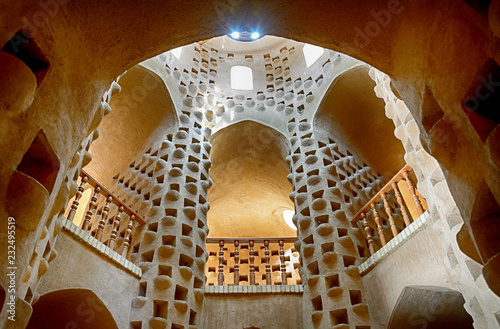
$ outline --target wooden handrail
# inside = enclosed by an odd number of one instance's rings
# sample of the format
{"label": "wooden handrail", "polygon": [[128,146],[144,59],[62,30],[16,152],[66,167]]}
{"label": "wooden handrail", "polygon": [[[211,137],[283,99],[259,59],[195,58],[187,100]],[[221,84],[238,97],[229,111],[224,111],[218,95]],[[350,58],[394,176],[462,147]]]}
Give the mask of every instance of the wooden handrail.
{"label": "wooden handrail", "polygon": [[140,224],[145,224],[145,220],[138,214],[127,205],[121,201],[89,174],[82,169],[80,176],[84,178],[84,176],[88,178],[87,183],[94,188],[99,186],[99,194],[102,194],[105,198],[112,197],[111,203],[115,204],[119,209],[122,205],[125,211],[122,211],[131,217],[135,216],[134,220]]}
{"label": "wooden handrail", "polygon": [[398,205],[404,223],[404,227],[409,227],[412,221],[409,215],[406,202],[411,200],[405,200],[398,186],[398,182],[402,181],[406,182],[409,194],[406,199],[411,198],[414,204],[415,208],[414,220],[424,213],[425,209],[422,205],[420,198],[408,173],[413,170],[409,165],[405,165],[402,169],[359,210],[351,220],[352,224],[357,224],[358,221],[362,220],[362,226],[365,232],[367,245],[372,256],[375,252],[378,245],[375,240],[376,236],[372,234],[373,223],[370,225],[371,219],[367,218],[370,211],[371,211],[376,230],[380,241],[381,247],[384,247],[391,238],[384,230],[383,223],[381,219],[379,211],[377,209],[377,203],[382,200],[384,209],[387,216],[387,222],[389,226],[392,237],[396,237],[400,232],[400,228],[396,222],[396,218],[394,216],[394,212],[388,199],[388,194],[392,189],[397,201],[396,208]]}
{"label": "wooden handrail", "polygon": [[413,169],[407,164],[381,189],[374,196],[352,217],[351,222],[356,223],[361,219],[361,213],[365,213],[369,211],[371,203],[376,203],[382,198],[382,194],[389,192],[392,188],[392,183],[404,179],[403,173],[406,171],[412,171]]}

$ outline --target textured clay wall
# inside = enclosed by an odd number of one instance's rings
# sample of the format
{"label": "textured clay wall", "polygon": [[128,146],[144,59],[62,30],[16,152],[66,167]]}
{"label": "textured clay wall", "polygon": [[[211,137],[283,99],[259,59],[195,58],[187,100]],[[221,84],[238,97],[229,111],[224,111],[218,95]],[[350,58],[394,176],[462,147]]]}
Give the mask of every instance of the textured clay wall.
{"label": "textured clay wall", "polygon": [[446,255],[441,245],[439,234],[432,227],[434,219],[430,218],[425,228],[416,235],[409,239],[392,253],[375,266],[370,272],[364,275],[362,279],[370,309],[371,323],[373,329],[383,329],[387,328],[391,314],[402,291],[409,283],[413,285],[430,285],[447,287],[458,291],[457,285],[452,279],[444,261]]}
{"label": "textured clay wall", "polygon": [[115,319],[118,328],[123,329],[129,328],[130,324],[129,320],[130,314],[130,300],[136,295],[139,290],[139,280],[133,276],[119,268],[114,264],[102,258],[89,248],[85,247],[79,242],[72,237],[65,230],[58,237],[56,247],[59,252],[58,257],[52,262],[49,270],[45,275],[38,289],[41,296],[56,290],[71,289],[79,288],[92,290],[101,300]]}
{"label": "textured clay wall", "polygon": [[243,295],[227,295],[223,296],[215,295],[206,295],[204,303],[204,308],[200,328],[208,329],[243,328],[273,329],[277,328],[282,329],[302,329],[302,296],[289,294],[287,295],[255,294],[251,295],[245,294]]}

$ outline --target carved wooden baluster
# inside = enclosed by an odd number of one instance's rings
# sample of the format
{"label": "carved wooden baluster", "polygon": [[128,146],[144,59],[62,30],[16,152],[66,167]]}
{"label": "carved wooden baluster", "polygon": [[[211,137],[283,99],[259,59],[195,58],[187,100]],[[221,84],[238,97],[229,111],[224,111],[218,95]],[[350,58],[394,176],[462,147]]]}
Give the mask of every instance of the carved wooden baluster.
{"label": "carved wooden baluster", "polygon": [[234,256],[234,263],[235,261],[234,270],[234,285],[239,285],[239,251],[238,249],[239,245],[239,241],[235,239],[234,244],[235,249]]}
{"label": "carved wooden baluster", "polygon": [[401,213],[402,213],[405,225],[407,227],[411,224],[411,220],[408,214],[408,212],[405,206],[404,207],[404,202],[401,194],[398,187],[396,182],[392,182],[392,187],[395,192],[395,195],[397,199],[397,201],[400,207]]}
{"label": "carved wooden baluster", "polygon": [[266,275],[265,273],[266,279],[266,283],[267,285],[271,285],[272,284],[271,275],[270,256],[269,245],[269,241],[267,240],[264,241],[265,251],[265,259],[266,265],[265,263]]}
{"label": "carved wooden baluster", "polygon": [[377,229],[379,237],[381,241],[382,246],[384,246],[388,243],[387,242],[383,228],[380,217],[376,208],[376,205],[373,201],[370,205],[372,209],[376,225],[377,225]]}
{"label": "carved wooden baluster", "polygon": [[287,285],[286,268],[285,259],[284,248],[284,244],[283,240],[279,240],[280,256],[280,267],[281,271],[282,285]]}
{"label": "carved wooden baluster", "polygon": [[218,285],[222,286],[224,282],[224,264],[223,266],[224,258],[224,241],[220,239],[219,244],[220,248],[219,253],[219,258],[218,277]]}
{"label": "carved wooden baluster", "polygon": [[130,246],[132,234],[133,227],[135,220],[135,215],[131,215],[133,216],[130,216],[127,228],[125,232],[122,252],[121,256],[126,258],[129,246]]}
{"label": "carved wooden baluster", "polygon": [[370,253],[372,256],[375,252],[374,241],[373,237],[371,233],[371,229],[368,223],[365,213],[361,213],[360,215],[363,221],[363,226],[367,236],[367,241]]}
{"label": "carved wooden baluster", "polygon": [[84,191],[85,185],[88,181],[88,177],[84,176],[83,176],[79,187],[75,196],[75,200],[73,202],[69,212],[67,218],[69,221],[73,221],[75,215],[79,205],[79,201]]}
{"label": "carved wooden baluster", "polygon": [[422,206],[419,198],[417,194],[416,195],[416,190],[411,181],[408,171],[403,171],[403,173],[402,173],[404,178],[407,183],[409,191],[412,196],[417,210],[418,216],[422,215],[424,212],[424,210]]}
{"label": "carved wooden baluster", "polygon": [[387,199],[387,194],[384,192],[380,194],[382,198],[384,203],[384,207],[387,214],[390,227],[394,237],[396,237],[399,233],[399,231],[397,227],[396,226],[395,221],[392,215],[392,210]]}
{"label": "carved wooden baluster", "polygon": [[112,230],[108,246],[110,249],[114,250],[116,239],[118,231],[120,224],[121,219],[121,215],[124,210],[124,206],[120,206],[118,212],[118,213],[114,221],[113,222]]}
{"label": "carved wooden baluster", "polygon": [[96,206],[96,204],[97,198],[100,192],[100,188],[98,185],[94,190],[94,194],[92,195],[91,200],[89,204],[87,213],[86,213],[82,229],[85,231],[87,231],[89,227],[91,219],[93,215],[93,212]]}
{"label": "carved wooden baluster", "polygon": [[249,264],[250,272],[250,285],[255,285],[255,274],[254,255],[254,242],[255,241],[251,240],[249,242],[249,249],[250,247],[249,254],[249,258],[250,266]]}
{"label": "carved wooden baluster", "polygon": [[106,203],[103,209],[102,216],[101,214],[101,219],[98,225],[98,229],[95,237],[96,239],[102,242],[101,240],[105,224],[106,224],[108,214],[109,210],[109,206],[112,201],[112,197],[110,196],[108,196],[107,200],[106,198]]}

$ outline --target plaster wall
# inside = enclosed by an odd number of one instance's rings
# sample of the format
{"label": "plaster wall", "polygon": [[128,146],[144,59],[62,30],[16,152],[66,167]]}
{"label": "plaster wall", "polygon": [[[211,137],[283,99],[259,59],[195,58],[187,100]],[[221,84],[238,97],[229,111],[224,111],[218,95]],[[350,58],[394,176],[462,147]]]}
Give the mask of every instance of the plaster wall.
{"label": "plaster wall", "polygon": [[204,308],[200,328],[209,329],[234,328],[248,328],[269,329],[273,328],[288,329],[302,329],[302,295],[298,294],[290,294],[270,295],[268,294],[256,295],[243,294],[245,295],[205,295]]}
{"label": "plaster wall", "polygon": [[387,328],[391,314],[402,291],[407,284],[418,285],[432,285],[446,287],[455,290],[459,289],[449,273],[444,261],[446,254],[441,242],[442,237],[432,227],[434,219],[430,218],[426,226],[417,234],[409,239],[376,265],[373,269],[362,278],[365,289],[366,298],[369,305],[372,328],[377,329]]}
{"label": "plaster wall", "polygon": [[337,76],[330,86],[318,109],[315,118],[316,126],[333,135],[336,141],[341,141],[348,146],[349,150],[376,171],[387,179],[393,177],[405,164],[403,157],[404,149],[400,141],[395,137],[393,132],[394,128],[393,123],[385,117],[383,110],[385,104],[382,100],[377,98],[373,91],[375,84],[368,75],[369,67],[365,65],[353,68]]}
{"label": "plaster wall", "polygon": [[121,91],[110,101],[111,113],[105,117],[99,126],[100,136],[92,145],[89,151],[92,155],[93,159],[85,169],[91,175],[104,186],[112,186],[113,177],[126,169],[136,157],[141,155],[155,142],[162,139],[165,135],[176,131],[177,119],[172,101],[164,83],[156,74],[139,65],[128,70],[120,79]]}
{"label": "plaster wall", "polygon": [[45,275],[39,286],[38,291],[41,296],[53,291],[65,289],[80,288],[92,290],[101,300],[115,319],[117,326],[121,329],[126,329],[130,328],[130,300],[137,295],[139,288],[139,279],[120,269],[115,265],[97,255],[94,251],[89,248],[85,247],[77,241],[67,232],[63,230],[59,235],[57,241],[55,248],[60,252],[51,264],[50,269]]}

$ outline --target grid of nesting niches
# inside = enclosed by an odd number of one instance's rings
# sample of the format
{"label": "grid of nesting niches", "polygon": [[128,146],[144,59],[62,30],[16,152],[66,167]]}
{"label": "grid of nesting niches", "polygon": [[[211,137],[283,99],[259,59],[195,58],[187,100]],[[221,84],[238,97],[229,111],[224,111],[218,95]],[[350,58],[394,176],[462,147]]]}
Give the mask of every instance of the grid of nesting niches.
{"label": "grid of nesting niches", "polygon": [[[299,253],[296,251],[292,242],[284,242],[284,248],[287,284],[292,285],[302,284],[299,272]],[[207,278],[206,285],[218,285],[219,252],[220,248],[218,243],[207,243],[207,251],[209,256],[206,264],[205,273]],[[254,247],[255,285],[266,285],[266,268],[265,247],[263,242],[255,242]],[[239,285],[250,285],[250,250],[248,242],[240,242],[238,249],[239,253]],[[269,249],[271,276],[271,281],[273,285],[282,285],[282,280],[280,266],[279,243],[270,241],[269,245]],[[234,285],[234,270],[235,266],[234,255],[235,248],[233,243],[225,243],[224,248],[224,285]]]}

